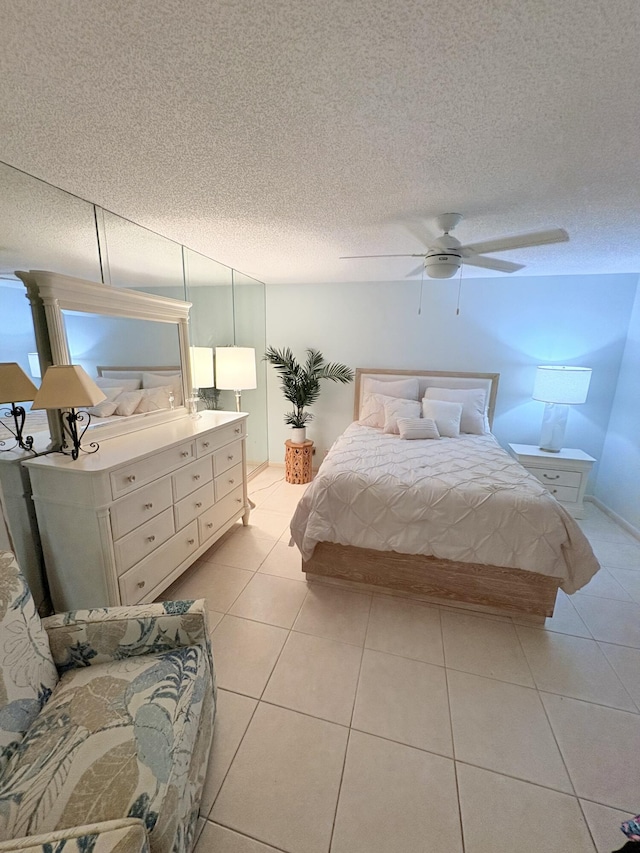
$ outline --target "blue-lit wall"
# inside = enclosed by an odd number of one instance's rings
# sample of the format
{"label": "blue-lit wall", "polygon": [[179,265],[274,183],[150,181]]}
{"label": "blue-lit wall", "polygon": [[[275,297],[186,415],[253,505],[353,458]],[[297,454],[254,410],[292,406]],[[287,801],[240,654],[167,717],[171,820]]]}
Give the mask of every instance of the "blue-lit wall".
{"label": "blue-lit wall", "polygon": [[[415,281],[267,286],[267,343],[276,347],[289,346],[301,357],[306,347],[318,347],[328,360],[337,360],[352,366],[494,372],[501,373],[494,430],[499,442],[537,443],[544,404],[531,400],[536,365],[543,363],[570,364],[592,367],[593,375],[587,402],[570,410],[565,446],[580,448],[601,459],[637,287],[638,275],[590,275],[574,276],[463,279],[459,316],[456,312],[458,281],[424,281],[422,313],[418,314],[420,283]],[[317,415],[308,431],[322,453],[352,419],[353,387],[326,382],[313,412]],[[270,458],[274,463],[281,460],[286,433],[281,414],[286,410],[273,369],[268,369]],[[596,481],[597,468],[591,478],[590,491]]]}

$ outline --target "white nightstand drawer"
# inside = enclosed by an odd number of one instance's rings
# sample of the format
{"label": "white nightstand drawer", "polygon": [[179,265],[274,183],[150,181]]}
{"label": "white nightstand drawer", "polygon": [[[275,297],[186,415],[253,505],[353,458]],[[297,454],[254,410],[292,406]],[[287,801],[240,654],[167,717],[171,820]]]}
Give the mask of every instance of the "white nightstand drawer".
{"label": "white nightstand drawer", "polygon": [[211,456],[207,456],[190,464],[173,475],[173,480],[174,496],[177,502],[206,483],[212,480],[213,476],[211,460]]}
{"label": "white nightstand drawer", "polygon": [[154,553],[128,571],[119,578],[120,592],[123,604],[128,605],[137,603],[166,578],[167,574],[167,566],[178,566],[192,554],[198,547],[198,538],[197,523],[195,519],[191,524],[177,534],[173,536]]}
{"label": "white nightstand drawer", "polygon": [[215,478],[215,496],[217,501],[219,501],[233,490],[239,485],[241,485],[243,480],[242,475],[242,464],[239,464],[226,471],[221,475]]}
{"label": "white nightstand drawer", "polygon": [[114,498],[118,498],[151,481],[182,466],[195,456],[195,445],[192,441],[151,456],[114,471],[110,475],[112,493]]}
{"label": "white nightstand drawer", "polygon": [[119,575],[123,573],[157,548],[175,533],[173,513],[173,508],[168,508],[157,516],[119,540],[115,544],[116,567]]}
{"label": "white nightstand drawer", "polygon": [[578,502],[579,490],[576,486],[576,488],[564,486],[560,486],[548,485],[547,488],[559,502],[573,503]]}
{"label": "white nightstand drawer", "polygon": [[172,505],[173,501],[170,477],[166,477],[136,491],[129,496],[121,499],[112,506],[111,513],[112,530],[114,539],[118,539],[154,517],[161,512]]}
{"label": "white nightstand drawer", "polygon": [[224,525],[236,513],[243,510],[243,490],[241,485],[216,503],[206,512],[198,518],[199,531],[201,544],[214,535],[218,529]]}
{"label": "white nightstand drawer", "polygon": [[581,472],[559,470],[557,469],[533,467],[527,467],[527,470],[539,479],[543,483],[548,486],[563,486],[579,488],[582,476]]}
{"label": "white nightstand drawer", "polygon": [[214,488],[212,482],[209,482],[176,504],[174,508],[175,512],[175,520],[176,530],[180,530],[191,521],[200,515],[213,505],[214,501]]}
{"label": "white nightstand drawer", "polygon": [[213,470],[216,477],[242,461],[242,441],[236,441],[217,451],[213,457]]}

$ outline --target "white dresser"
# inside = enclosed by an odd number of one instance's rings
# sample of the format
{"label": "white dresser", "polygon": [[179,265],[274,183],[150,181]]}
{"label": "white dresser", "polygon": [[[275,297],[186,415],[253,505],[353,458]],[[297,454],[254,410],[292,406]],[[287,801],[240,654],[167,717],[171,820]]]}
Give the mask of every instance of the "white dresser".
{"label": "white dresser", "polygon": [[[199,419],[184,418],[100,442],[100,450],[94,454],[81,453],[77,462],[59,452],[27,461],[48,579],[55,611],[129,604],[152,601],[241,517],[246,525],[249,517],[246,478],[245,444],[247,415],[228,412],[205,411]],[[90,438],[100,441],[98,429]]]}
{"label": "white dresser", "polygon": [[563,449],[557,453],[545,451],[533,445],[508,444],[512,454],[531,474],[537,477],[565,508],[576,518],[582,518],[584,514],[583,500],[588,478],[595,459],[580,449]]}

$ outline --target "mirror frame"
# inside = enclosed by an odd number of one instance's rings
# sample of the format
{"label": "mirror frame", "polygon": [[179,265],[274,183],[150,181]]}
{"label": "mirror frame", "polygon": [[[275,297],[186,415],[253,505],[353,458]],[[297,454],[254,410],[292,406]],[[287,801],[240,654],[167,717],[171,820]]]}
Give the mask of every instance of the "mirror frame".
{"label": "mirror frame", "polygon": [[[191,394],[191,370],[189,354],[189,313],[192,303],[171,298],[107,285],[43,270],[15,271],[25,285],[33,316],[36,341],[43,376],[48,366],[71,364],[70,351],[62,311],[67,310],[177,324],[178,330],[184,404],[174,409],[148,413],[142,418],[122,418],[120,422],[99,426],[100,437],[109,438],[188,416],[186,402]],[[52,440],[58,446],[62,441],[59,418],[54,410],[47,412]]]}

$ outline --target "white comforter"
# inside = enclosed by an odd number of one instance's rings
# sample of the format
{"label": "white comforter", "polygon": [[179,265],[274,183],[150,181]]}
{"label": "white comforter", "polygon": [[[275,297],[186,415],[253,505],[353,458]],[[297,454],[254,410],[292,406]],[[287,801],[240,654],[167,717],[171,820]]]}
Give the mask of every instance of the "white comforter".
{"label": "white comforter", "polygon": [[354,422],[336,442],[301,500],[291,522],[291,533],[305,560],[309,559],[317,542],[324,541],[384,551],[430,555],[443,559],[518,568],[559,578],[563,590],[570,594],[586,584],[599,568],[590,546],[576,522],[535,477],[504,451],[492,435],[465,435],[452,439],[406,441]]}

